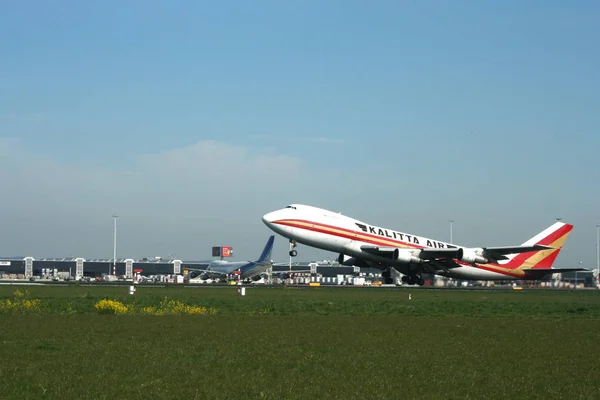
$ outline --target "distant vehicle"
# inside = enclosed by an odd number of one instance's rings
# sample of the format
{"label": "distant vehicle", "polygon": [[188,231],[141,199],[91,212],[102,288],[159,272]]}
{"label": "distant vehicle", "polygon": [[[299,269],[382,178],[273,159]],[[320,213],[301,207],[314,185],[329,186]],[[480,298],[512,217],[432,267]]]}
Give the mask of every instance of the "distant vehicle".
{"label": "distant vehicle", "polygon": [[561,272],[583,271],[587,269],[561,269],[551,268],[574,225],[558,222],[554,224],[522,244],[517,246],[468,248],[390,229],[381,228],[332,211],[306,205],[294,204],[262,216],[262,220],[272,230],[290,240],[290,256],[297,256],[296,243],[339,253],[338,262],[342,265],[376,268],[381,269],[386,283],[392,283],[399,272],[403,274],[402,283],[424,285],[423,273],[430,273],[448,277],[469,280],[536,280]]}

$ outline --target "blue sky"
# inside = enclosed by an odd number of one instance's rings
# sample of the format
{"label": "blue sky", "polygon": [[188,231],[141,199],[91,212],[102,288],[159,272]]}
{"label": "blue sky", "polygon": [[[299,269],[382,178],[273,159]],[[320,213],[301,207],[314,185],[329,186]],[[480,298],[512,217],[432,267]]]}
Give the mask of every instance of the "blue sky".
{"label": "blue sky", "polygon": [[[260,220],[262,214],[295,201],[335,209],[372,223],[447,240],[449,218],[455,219],[455,241],[468,245],[519,244],[560,217],[576,226],[558,263],[595,265],[595,224],[600,221],[600,169],[597,153],[600,143],[600,54],[596,50],[600,29],[600,6],[597,2],[517,1],[491,2],[459,1],[328,1],[164,2],[120,1],[118,6],[89,1],[4,2],[0,7],[0,167],[0,183],[10,195],[0,217],[2,225],[18,227],[0,232],[0,254],[111,256],[112,252],[112,212],[122,215],[119,253],[136,257],[176,253],[185,258],[208,258],[211,245],[231,244],[240,258],[254,258],[269,233]],[[302,249],[301,258],[332,257],[328,253]],[[285,258],[285,240],[277,240],[274,256]]]}

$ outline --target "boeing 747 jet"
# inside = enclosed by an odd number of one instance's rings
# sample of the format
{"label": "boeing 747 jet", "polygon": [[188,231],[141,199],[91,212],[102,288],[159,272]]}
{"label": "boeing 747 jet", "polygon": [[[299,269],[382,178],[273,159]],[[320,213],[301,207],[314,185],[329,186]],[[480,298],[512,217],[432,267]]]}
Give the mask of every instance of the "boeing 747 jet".
{"label": "boeing 747 jet", "polygon": [[273,231],[290,240],[290,256],[295,257],[297,253],[296,247],[298,243],[325,250],[339,253],[338,260],[341,265],[376,268],[381,269],[386,284],[393,283],[398,271],[402,274],[402,283],[424,285],[422,274],[426,273],[466,280],[525,280],[540,279],[555,273],[585,269],[555,269],[552,265],[573,228],[571,224],[557,222],[520,245],[510,246],[469,248],[377,226],[331,211],[307,205],[293,204],[284,208],[264,215],[262,220]]}

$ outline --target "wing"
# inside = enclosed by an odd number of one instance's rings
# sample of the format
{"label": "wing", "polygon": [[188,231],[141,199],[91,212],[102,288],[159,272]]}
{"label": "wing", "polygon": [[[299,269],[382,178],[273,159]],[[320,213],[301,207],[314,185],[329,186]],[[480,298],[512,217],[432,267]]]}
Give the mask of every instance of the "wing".
{"label": "wing", "polygon": [[207,272],[213,272],[208,269],[200,268],[188,267],[184,268],[190,271]]}
{"label": "wing", "polygon": [[425,263],[420,264],[424,272],[429,273],[435,274],[441,271],[445,271],[446,272],[454,268],[462,267],[461,265],[455,262],[455,260],[451,258],[447,258],[445,259],[430,260],[423,262]]}
{"label": "wing", "polygon": [[539,245],[535,245],[513,246],[491,247],[487,247],[483,248],[484,254],[488,258],[496,260],[502,260],[507,259],[506,255],[513,254],[530,252],[543,250],[547,250],[554,249],[553,247],[543,245]]}
{"label": "wing", "polygon": [[197,272],[196,276],[223,276],[227,276],[228,274],[222,271],[208,269],[194,268],[185,268],[190,271]]}
{"label": "wing", "polygon": [[[413,254],[417,254],[421,259],[425,261],[434,259],[445,258],[451,259],[457,257],[460,248],[448,248],[444,249],[430,248],[424,248],[417,251]],[[405,249],[399,249],[395,247],[383,247],[368,245],[364,245],[360,247],[362,251],[373,255],[385,257],[391,257],[394,252],[398,250],[403,251],[410,251]]]}
{"label": "wing", "polygon": [[[481,249],[484,257],[495,261],[508,259],[505,255],[545,250],[554,249],[553,247],[541,245],[524,245],[522,246],[485,247]],[[439,259],[450,259],[458,258],[461,248],[447,248],[443,249],[431,248],[426,248],[420,249],[418,256],[424,261],[429,261]],[[385,257],[389,257],[398,249],[395,247],[384,247],[364,245],[361,250],[374,255]]]}
{"label": "wing", "polygon": [[420,258],[425,260],[440,259],[444,259],[448,258],[449,259],[456,258],[458,255],[459,249],[457,248],[435,249],[437,248],[426,248],[421,250],[419,254]]}
{"label": "wing", "polygon": [[359,248],[363,251],[370,254],[383,257],[391,257],[394,252],[398,250],[398,248],[394,247],[385,247],[368,245],[364,245]]}
{"label": "wing", "polygon": [[[492,247],[485,247],[481,248],[483,256],[491,260],[503,260],[508,259],[506,255],[553,249],[555,248],[552,247],[541,245],[528,245],[524,246],[514,246]],[[457,258],[461,248],[438,249],[432,248],[426,248],[421,250],[420,255],[421,258],[428,261],[432,259],[450,259]]]}

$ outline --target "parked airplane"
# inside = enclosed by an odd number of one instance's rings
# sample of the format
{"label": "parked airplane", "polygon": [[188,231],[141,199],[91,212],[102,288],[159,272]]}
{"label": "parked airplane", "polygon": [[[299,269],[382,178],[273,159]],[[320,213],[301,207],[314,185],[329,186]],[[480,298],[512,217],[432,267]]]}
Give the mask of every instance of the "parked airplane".
{"label": "parked airplane", "polygon": [[284,208],[267,214],[262,217],[263,222],[272,230],[290,240],[290,256],[297,256],[296,243],[339,253],[338,261],[341,265],[378,268],[383,270],[382,275],[387,283],[393,283],[399,272],[403,274],[402,283],[424,285],[423,273],[430,273],[448,277],[469,280],[523,280],[540,279],[553,273],[580,271],[585,269],[561,269],[551,268],[574,225],[557,222],[519,246],[468,248],[393,230],[377,227],[341,214],[316,207],[298,204],[293,204]]}
{"label": "parked airplane", "polygon": [[274,235],[269,237],[269,238],[258,260],[254,261],[245,261],[231,262],[216,260],[209,263],[206,269],[199,269],[191,268],[191,270],[201,272],[197,275],[200,279],[223,278],[239,270],[241,280],[249,279],[258,280],[261,278],[261,274],[263,273],[272,266],[272,260],[270,259],[274,243]]}

